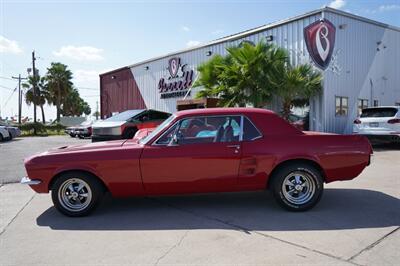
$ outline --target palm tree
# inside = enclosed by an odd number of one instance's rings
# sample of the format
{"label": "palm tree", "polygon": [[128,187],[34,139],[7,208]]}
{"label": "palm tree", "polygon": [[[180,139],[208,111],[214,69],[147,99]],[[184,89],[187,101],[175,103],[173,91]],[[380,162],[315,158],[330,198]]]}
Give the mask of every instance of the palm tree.
{"label": "palm tree", "polygon": [[63,107],[60,113],[64,116],[79,116],[83,114],[90,115],[91,111],[89,104],[81,98],[77,89],[73,88],[72,88],[68,94],[63,100]]}
{"label": "palm tree", "polygon": [[61,110],[63,102],[63,100],[70,92],[72,88],[72,73],[65,64],[59,63],[55,63],[53,62],[47,70],[46,77],[47,85],[49,93],[49,103],[56,105],[57,109],[57,121],[60,121]]}
{"label": "palm tree", "polygon": [[292,107],[299,105],[304,106],[304,103],[308,103],[309,99],[319,93],[322,89],[322,76],[320,72],[315,71],[311,65],[307,64],[292,66],[288,63],[286,63],[278,68],[276,74],[275,72],[271,79],[274,85],[276,94],[281,98],[283,107],[282,112],[283,117],[287,120],[291,111]]}
{"label": "palm tree", "polygon": [[206,97],[216,97],[220,98],[220,105],[225,106],[244,106],[251,103],[254,107],[263,107],[271,100],[274,93],[270,78],[273,72],[286,62],[287,56],[287,51],[274,45],[260,42],[256,45],[245,43],[240,46],[227,48],[228,56],[223,56],[217,55],[207,62],[200,65],[198,69],[200,75],[193,87],[202,86],[204,87],[196,96],[197,98]]}
{"label": "palm tree", "polygon": [[[28,90],[25,95],[25,102],[30,106],[31,104],[35,104],[41,108],[42,118],[42,122],[45,123],[45,116],[44,109],[43,107],[47,100],[48,96],[48,94],[45,82],[45,78],[38,75],[34,76],[29,76],[27,82],[26,82],[22,84],[23,88],[27,88]],[[36,96],[34,95],[33,90],[33,84],[36,84]]]}

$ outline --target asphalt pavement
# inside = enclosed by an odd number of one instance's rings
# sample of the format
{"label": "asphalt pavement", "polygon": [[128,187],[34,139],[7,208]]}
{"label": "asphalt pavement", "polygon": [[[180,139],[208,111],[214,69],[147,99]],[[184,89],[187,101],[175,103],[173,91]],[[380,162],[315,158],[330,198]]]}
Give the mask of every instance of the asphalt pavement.
{"label": "asphalt pavement", "polygon": [[83,143],[87,143],[91,141],[90,139],[84,139],[72,138],[67,135],[63,136],[35,137],[22,137],[16,138],[10,141],[0,142],[0,184],[12,183],[19,182],[22,177],[26,175],[26,172],[23,164],[24,158],[37,153],[45,151],[52,148],[55,148],[67,145],[75,145]]}
{"label": "asphalt pavement", "polygon": [[36,194],[28,187],[18,184],[7,184],[0,187],[0,265],[131,265],[135,264],[146,265],[280,265],[284,264],[353,265],[398,265],[400,255],[400,150],[379,146],[375,151],[373,163],[357,178],[351,181],[337,182],[326,185],[322,200],[314,209],[303,213],[286,212],[277,206],[268,192],[246,193],[230,193],[184,196],[134,198],[128,199],[113,199],[107,196],[99,207],[91,216],[80,218],[68,218],[58,213],[52,206],[50,195]]}

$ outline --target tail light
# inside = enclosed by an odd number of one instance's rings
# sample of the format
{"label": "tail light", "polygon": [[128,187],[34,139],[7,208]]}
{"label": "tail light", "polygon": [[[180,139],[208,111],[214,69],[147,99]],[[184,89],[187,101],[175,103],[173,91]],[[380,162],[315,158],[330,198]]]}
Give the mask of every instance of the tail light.
{"label": "tail light", "polygon": [[354,124],[361,124],[361,121],[359,119],[355,119],[354,122]]}
{"label": "tail light", "polygon": [[392,119],[388,120],[388,123],[391,124],[395,124],[400,123],[400,119],[396,118],[397,119]]}

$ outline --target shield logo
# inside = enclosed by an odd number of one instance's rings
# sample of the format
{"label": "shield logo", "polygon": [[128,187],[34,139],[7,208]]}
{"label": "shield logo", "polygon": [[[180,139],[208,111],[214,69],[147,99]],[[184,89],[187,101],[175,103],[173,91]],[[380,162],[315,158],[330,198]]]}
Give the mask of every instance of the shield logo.
{"label": "shield logo", "polygon": [[180,65],[180,58],[176,57],[169,59],[169,64],[168,69],[171,77],[174,78],[177,76]]}
{"label": "shield logo", "polygon": [[308,52],[316,65],[320,68],[324,70],[327,68],[331,60],[332,55],[335,43],[335,37],[336,29],[334,25],[327,19],[323,19],[315,22],[311,24],[304,28],[304,36]]}

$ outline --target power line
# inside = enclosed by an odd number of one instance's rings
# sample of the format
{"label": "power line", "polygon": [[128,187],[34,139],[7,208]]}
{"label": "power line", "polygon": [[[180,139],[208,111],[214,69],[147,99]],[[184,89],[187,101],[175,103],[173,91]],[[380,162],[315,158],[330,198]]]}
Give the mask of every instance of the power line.
{"label": "power line", "polygon": [[16,87],[8,98],[3,105],[3,108],[6,107],[6,106],[13,95],[17,89],[17,87]]}
{"label": "power line", "polygon": [[13,79],[8,77],[0,76],[0,78],[9,80],[13,80]]}
{"label": "power line", "polygon": [[1,88],[6,89],[11,91],[15,90],[14,89],[1,85],[0,86]]}
{"label": "power line", "polygon": [[90,90],[94,90],[98,91],[99,89],[100,88],[96,88],[84,87],[77,87],[75,88],[82,89]]}

